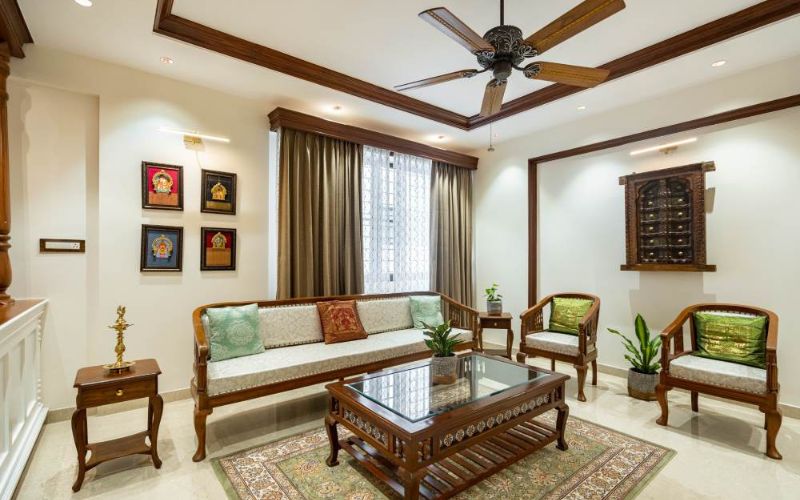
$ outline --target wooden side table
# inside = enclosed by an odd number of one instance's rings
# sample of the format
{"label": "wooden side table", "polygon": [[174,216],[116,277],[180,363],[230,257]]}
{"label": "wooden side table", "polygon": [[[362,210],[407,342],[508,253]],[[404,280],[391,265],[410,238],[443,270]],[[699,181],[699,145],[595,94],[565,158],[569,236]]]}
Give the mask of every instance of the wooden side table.
{"label": "wooden side table", "polygon": [[[161,372],[157,362],[153,359],[136,360],[130,371],[115,375],[107,374],[102,366],[85,367],[78,370],[74,384],[78,391],[76,399],[76,409],[72,416],[72,430],[77,451],[78,465],[78,474],[72,489],[76,492],[80,490],[86,472],[103,462],[134,454],[150,454],[155,468],[160,468],[162,463],[157,453],[157,435],[163,409],[163,401],[158,392],[158,376]],[[88,437],[86,409],[145,397],[149,398],[147,430],[125,437],[97,443],[88,443]],[[86,460],[87,451],[91,451],[90,459]],[[146,438],[151,442],[148,446]]]}
{"label": "wooden side table", "polygon": [[484,329],[505,329],[507,333],[506,342],[506,349],[483,349],[483,353],[504,357],[511,360],[511,356],[513,340],[512,319],[512,314],[504,312],[498,315],[493,315],[486,312],[479,312],[479,325],[481,332],[481,338],[483,338],[482,333]]}

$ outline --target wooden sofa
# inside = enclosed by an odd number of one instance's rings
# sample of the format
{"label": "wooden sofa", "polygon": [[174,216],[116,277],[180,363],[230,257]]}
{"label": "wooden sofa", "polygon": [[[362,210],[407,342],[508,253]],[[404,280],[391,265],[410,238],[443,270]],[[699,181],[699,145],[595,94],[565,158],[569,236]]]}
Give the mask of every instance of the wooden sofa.
{"label": "wooden sofa", "polygon": [[431,355],[424,343],[421,330],[413,330],[408,302],[409,295],[441,295],[443,317],[452,321],[453,327],[462,330],[465,342],[457,346],[459,350],[480,350],[482,346],[478,325],[478,312],[446,296],[432,292],[387,294],[305,298],[258,302],[262,337],[268,343],[270,332],[291,332],[295,329],[313,330],[319,326],[313,325],[317,302],[332,300],[356,300],[360,317],[370,338],[350,342],[326,345],[321,339],[296,345],[270,347],[263,353],[210,363],[205,310],[212,308],[245,305],[253,302],[216,303],[199,307],[193,313],[194,339],[194,376],[191,382],[191,389],[194,400],[194,425],[197,437],[197,450],[192,459],[199,462],[205,458],[206,419],[216,407],[382,369],[391,366],[424,359]]}

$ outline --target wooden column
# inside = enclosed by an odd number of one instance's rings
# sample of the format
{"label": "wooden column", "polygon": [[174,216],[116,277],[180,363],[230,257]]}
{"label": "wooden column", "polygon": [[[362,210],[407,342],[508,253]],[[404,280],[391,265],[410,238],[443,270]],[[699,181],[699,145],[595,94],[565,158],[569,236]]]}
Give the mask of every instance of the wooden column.
{"label": "wooden column", "polygon": [[10,243],[10,207],[8,121],[7,104],[8,100],[7,81],[10,71],[10,53],[8,44],[3,42],[0,46],[0,305],[8,305],[15,301],[7,292],[12,280],[12,269],[9,255]]}

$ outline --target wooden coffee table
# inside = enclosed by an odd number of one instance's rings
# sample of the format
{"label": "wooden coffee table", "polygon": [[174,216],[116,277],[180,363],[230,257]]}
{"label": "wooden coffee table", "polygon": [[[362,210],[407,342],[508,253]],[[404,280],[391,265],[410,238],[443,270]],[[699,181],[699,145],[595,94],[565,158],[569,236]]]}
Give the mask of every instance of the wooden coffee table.
{"label": "wooden coffee table", "polygon": [[[564,433],[569,410],[565,402],[564,384],[568,376],[479,353],[466,353],[459,358],[459,378],[454,385],[433,385],[428,362],[384,371],[328,385],[329,412],[325,419],[331,451],[326,463],[331,467],[338,465],[338,451],[343,448],[373,474],[406,499],[450,497],[554,441],[561,450],[567,449]],[[558,412],[555,428],[534,418],[554,408]],[[340,440],[337,433],[339,424],[353,434]]]}

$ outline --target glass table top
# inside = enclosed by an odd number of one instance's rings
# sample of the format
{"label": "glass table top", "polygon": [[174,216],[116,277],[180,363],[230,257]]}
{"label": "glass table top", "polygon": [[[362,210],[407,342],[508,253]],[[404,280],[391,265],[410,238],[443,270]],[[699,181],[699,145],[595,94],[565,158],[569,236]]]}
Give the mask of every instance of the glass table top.
{"label": "glass table top", "polygon": [[433,383],[430,363],[419,365],[345,384],[351,389],[398,415],[410,421],[415,422],[450,411],[465,405],[529,382],[551,376],[548,372],[539,371],[532,367],[526,367],[491,357],[472,354],[458,358],[458,377],[455,383],[438,385]]}

